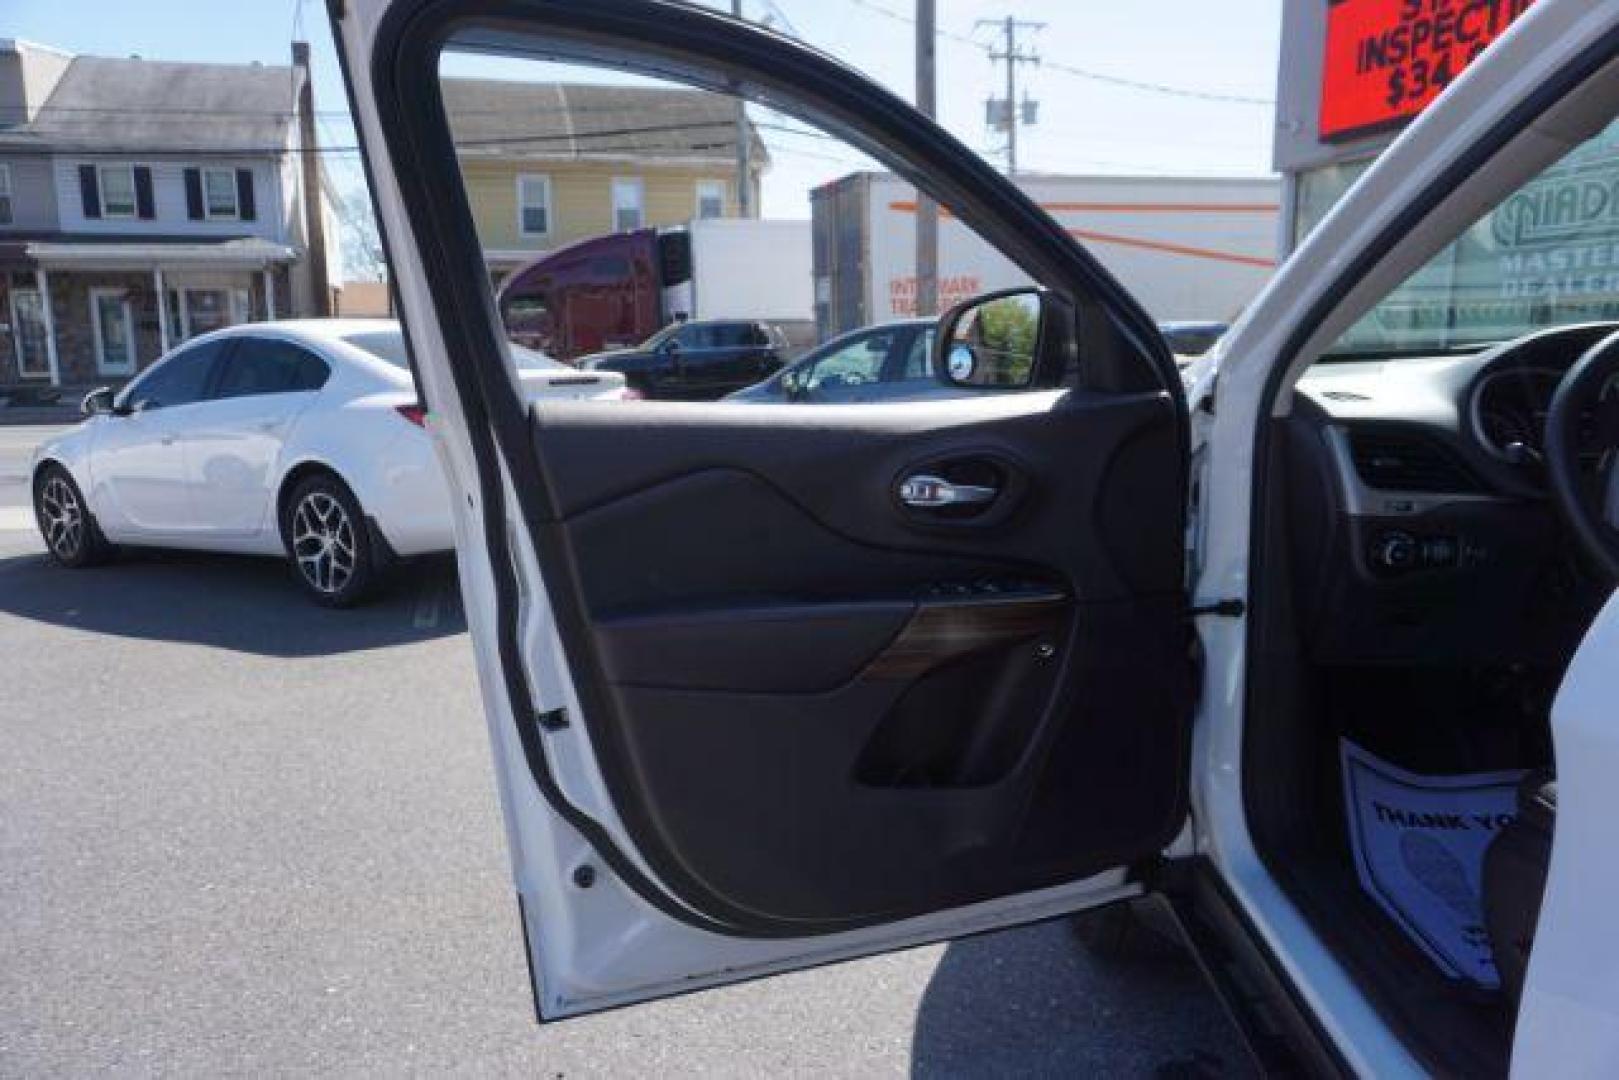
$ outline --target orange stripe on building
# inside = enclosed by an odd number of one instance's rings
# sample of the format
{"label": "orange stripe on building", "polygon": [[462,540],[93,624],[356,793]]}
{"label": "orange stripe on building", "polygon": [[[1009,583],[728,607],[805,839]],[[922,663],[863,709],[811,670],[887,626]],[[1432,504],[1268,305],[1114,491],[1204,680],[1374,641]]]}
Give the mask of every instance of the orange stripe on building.
{"label": "orange stripe on building", "polygon": [[[1057,213],[1092,212],[1097,213],[1218,213],[1259,214],[1279,212],[1279,204],[1257,203],[1146,203],[1124,202],[1051,202],[1037,204],[1045,211]],[[913,200],[896,200],[889,203],[890,210],[907,213],[916,213],[917,203]],[[946,208],[940,207],[940,214],[944,217],[952,216]]]}
{"label": "orange stripe on building", "polygon": [[1276,265],[1274,260],[1253,256],[1217,250],[1076,229],[1067,229],[1068,234],[1076,238],[1092,242],[1148,250],[1269,269]]}

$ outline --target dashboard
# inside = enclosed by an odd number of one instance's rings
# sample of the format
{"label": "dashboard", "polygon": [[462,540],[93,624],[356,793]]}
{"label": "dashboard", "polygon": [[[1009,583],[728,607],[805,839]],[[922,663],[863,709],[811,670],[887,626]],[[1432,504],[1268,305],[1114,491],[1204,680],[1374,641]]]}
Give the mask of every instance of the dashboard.
{"label": "dashboard", "polygon": [[[1619,330],[1619,324],[1599,323],[1547,330],[1473,354],[1316,364],[1297,385],[1285,443],[1293,572],[1307,647],[1322,659],[1357,663],[1408,660],[1484,663],[1535,657],[1562,664],[1609,588],[1586,570],[1548,495],[1544,463],[1546,414],[1565,373],[1591,346]],[[1579,451],[1590,467],[1615,445],[1613,424],[1589,414],[1582,422]]]}

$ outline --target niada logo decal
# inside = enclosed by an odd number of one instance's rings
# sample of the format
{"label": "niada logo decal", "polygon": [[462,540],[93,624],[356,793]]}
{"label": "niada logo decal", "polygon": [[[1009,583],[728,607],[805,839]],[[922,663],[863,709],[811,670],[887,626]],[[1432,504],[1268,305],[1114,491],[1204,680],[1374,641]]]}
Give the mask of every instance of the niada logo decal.
{"label": "niada logo decal", "polygon": [[1619,146],[1607,139],[1555,167],[1507,199],[1488,219],[1488,234],[1497,258],[1501,299],[1553,299],[1567,295],[1609,299],[1619,293]]}
{"label": "niada logo decal", "polygon": [[1516,193],[1491,216],[1491,232],[1497,244],[1509,248],[1593,238],[1619,232],[1619,148],[1608,148],[1605,154],[1562,175],[1549,175]]}

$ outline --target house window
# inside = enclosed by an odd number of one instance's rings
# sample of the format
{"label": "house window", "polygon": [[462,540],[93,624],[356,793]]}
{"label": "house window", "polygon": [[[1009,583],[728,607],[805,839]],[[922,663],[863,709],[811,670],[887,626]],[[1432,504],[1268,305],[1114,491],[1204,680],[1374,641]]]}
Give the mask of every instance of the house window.
{"label": "house window", "polygon": [[644,223],[644,188],[642,180],[638,178],[615,178],[612,182],[612,194],[614,221],[614,229],[621,232],[634,230],[642,228]]}
{"label": "house window", "polygon": [[547,235],[550,231],[551,183],[548,175],[519,175],[517,182],[519,233],[526,237]]}
{"label": "house window", "polygon": [[696,185],[696,217],[701,220],[725,217],[726,183],[720,180],[699,180]]}
{"label": "house window", "polygon": [[10,224],[13,220],[13,194],[11,169],[9,164],[0,164],[0,224]]}
{"label": "house window", "polygon": [[99,186],[102,216],[108,218],[135,217],[137,209],[134,167],[129,165],[104,165],[99,168]]}
{"label": "house window", "polygon": [[169,290],[166,300],[171,331],[177,341],[184,341],[196,336],[249,320],[252,314],[250,292],[245,289],[228,289],[212,287],[181,287]]}
{"label": "house window", "polygon": [[203,170],[206,215],[207,219],[234,218],[239,217],[238,193],[235,171],[231,169],[210,169]]}

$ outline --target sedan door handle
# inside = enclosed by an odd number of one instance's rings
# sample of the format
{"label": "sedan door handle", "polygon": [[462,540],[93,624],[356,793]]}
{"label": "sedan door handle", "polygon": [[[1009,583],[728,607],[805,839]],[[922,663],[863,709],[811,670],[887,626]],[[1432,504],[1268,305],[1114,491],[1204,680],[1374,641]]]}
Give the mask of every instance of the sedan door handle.
{"label": "sedan door handle", "polygon": [[176,440],[176,436],[172,434],[165,434],[159,437],[161,445],[168,446],[173,444]]}
{"label": "sedan door handle", "polygon": [[988,504],[999,495],[999,489],[991,486],[956,484],[934,475],[918,474],[905,479],[899,487],[899,500],[908,506],[919,509],[934,509],[955,506]]}

